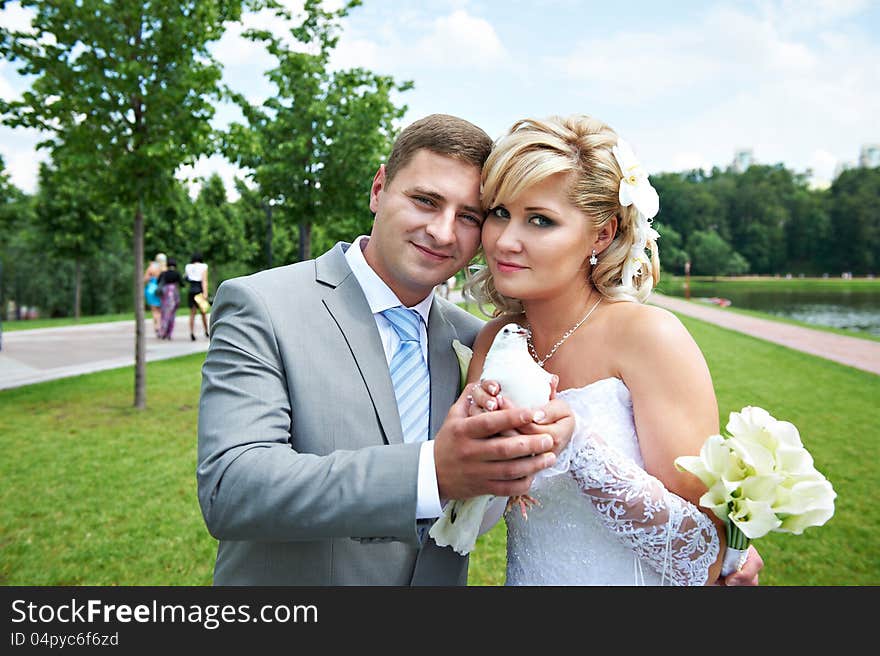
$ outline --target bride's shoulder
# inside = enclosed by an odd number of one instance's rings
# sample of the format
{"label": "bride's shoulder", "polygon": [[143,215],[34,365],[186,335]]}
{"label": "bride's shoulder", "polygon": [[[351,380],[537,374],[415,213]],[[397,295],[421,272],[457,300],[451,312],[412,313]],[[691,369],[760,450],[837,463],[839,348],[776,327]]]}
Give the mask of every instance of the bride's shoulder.
{"label": "bride's shoulder", "polygon": [[682,340],[689,341],[691,336],[678,317],[665,309],[652,305],[629,301],[620,301],[608,304],[608,323],[612,333],[620,342],[636,345],[654,345],[664,347],[673,347]]}

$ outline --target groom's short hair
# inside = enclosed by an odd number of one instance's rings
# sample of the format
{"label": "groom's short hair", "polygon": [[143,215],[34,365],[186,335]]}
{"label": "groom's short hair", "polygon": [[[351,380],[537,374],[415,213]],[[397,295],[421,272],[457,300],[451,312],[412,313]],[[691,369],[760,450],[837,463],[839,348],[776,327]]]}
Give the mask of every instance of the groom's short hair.
{"label": "groom's short hair", "polygon": [[404,129],[396,140],[385,166],[386,182],[390,182],[399,170],[405,167],[419,149],[426,149],[437,154],[454,158],[473,165],[479,169],[483,166],[492,148],[492,141],[486,132],[466,120],[446,114],[432,114],[416,121]]}

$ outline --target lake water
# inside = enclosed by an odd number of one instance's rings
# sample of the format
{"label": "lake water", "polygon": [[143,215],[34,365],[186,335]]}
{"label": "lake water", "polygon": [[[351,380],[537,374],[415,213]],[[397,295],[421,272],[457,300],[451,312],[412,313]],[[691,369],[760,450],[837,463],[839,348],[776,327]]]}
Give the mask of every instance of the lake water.
{"label": "lake water", "polygon": [[[732,307],[754,310],[812,324],[869,333],[880,336],[880,290],[838,291],[810,291],[792,290],[788,291],[738,290],[728,285],[714,285],[708,282],[691,282],[691,301],[701,297],[720,297],[730,299]],[[661,291],[674,296],[684,296],[684,290],[677,286]]]}

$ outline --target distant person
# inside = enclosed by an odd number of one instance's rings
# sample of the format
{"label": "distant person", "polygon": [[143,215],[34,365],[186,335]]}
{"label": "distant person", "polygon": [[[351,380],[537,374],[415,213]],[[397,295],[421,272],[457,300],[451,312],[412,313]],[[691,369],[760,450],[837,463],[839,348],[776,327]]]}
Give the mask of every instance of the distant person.
{"label": "distant person", "polygon": [[208,301],[208,265],[204,263],[201,252],[194,252],[190,261],[185,268],[185,280],[189,284],[188,303],[190,310],[189,324],[191,340],[195,342],[194,323],[196,311],[201,314],[205,337],[209,337],[209,333],[207,317]]}
{"label": "distant person", "polygon": [[159,252],[148,266],[143,276],[145,301],[152,314],[154,329],[154,333],[159,337],[159,331],[161,315],[161,300],[158,294],[158,278],[167,269],[167,256],[163,253]]}
{"label": "distant person", "polygon": [[180,273],[176,268],[176,260],[172,258],[167,258],[167,270],[160,275],[158,280],[159,292],[161,299],[161,315],[158,335],[160,339],[171,340],[173,336],[177,309],[180,303],[180,297],[179,288],[184,282]]}

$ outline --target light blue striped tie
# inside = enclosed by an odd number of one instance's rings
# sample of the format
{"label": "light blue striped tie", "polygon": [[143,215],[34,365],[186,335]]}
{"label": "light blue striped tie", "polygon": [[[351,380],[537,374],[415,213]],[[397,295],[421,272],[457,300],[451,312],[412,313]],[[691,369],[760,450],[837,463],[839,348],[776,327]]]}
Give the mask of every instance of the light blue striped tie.
{"label": "light blue striped tie", "polygon": [[429,438],[430,388],[429,372],[423,356],[420,344],[420,327],[421,317],[416,311],[398,306],[382,311],[383,315],[391,324],[400,339],[400,343],[391,360],[389,367],[397,401],[404,442],[420,442]]}

